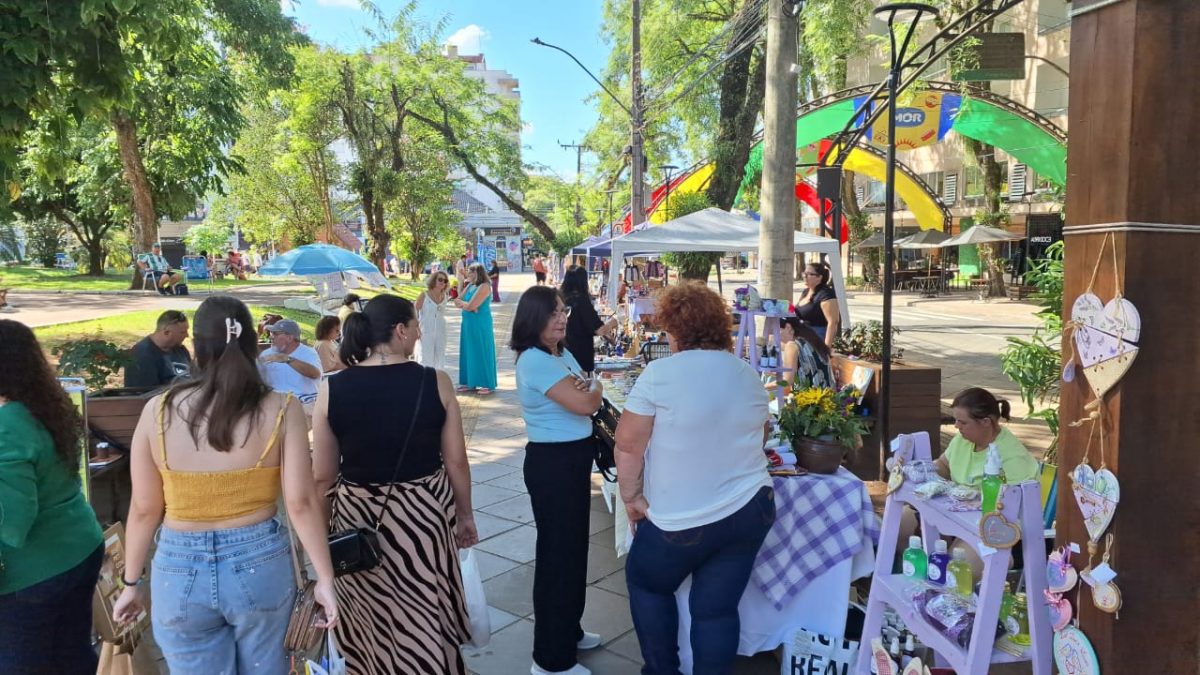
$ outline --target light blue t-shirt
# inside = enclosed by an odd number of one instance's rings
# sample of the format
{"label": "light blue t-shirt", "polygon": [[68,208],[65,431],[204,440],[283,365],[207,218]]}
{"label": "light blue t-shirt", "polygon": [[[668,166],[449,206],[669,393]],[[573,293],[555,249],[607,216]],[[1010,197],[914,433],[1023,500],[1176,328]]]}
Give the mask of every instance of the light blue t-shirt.
{"label": "light blue t-shirt", "polygon": [[537,348],[530,348],[523,352],[517,360],[516,375],[518,391],[529,442],[549,443],[575,441],[589,437],[592,432],[590,416],[574,414],[547,397],[546,392],[559,382],[573,374],[581,374],[581,369],[575,358],[565,348],[559,358]]}

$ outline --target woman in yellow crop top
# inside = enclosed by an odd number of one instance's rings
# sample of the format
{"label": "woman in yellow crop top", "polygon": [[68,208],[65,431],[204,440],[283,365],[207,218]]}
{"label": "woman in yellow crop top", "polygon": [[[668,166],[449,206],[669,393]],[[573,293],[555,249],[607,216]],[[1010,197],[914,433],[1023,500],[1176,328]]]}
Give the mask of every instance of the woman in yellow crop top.
{"label": "woman in yellow crop top", "polygon": [[287,532],[276,512],[281,492],[292,525],[317,574],[315,596],[324,611],[324,625],[335,625],[338,615],[322,505],[315,489],[304,413],[296,399],[272,392],[263,382],[256,367],[257,348],[251,315],[243,302],[225,295],[205,299],[194,316],[194,344],[201,375],[147,402],[135,432],[131,456],[133,494],[127,526],[125,588],[114,607],[114,618],[121,623],[133,622],[146,606],[139,588],[152,539],[161,522],[150,578],[154,632],[172,673],[245,673],[287,675],[290,667],[282,646],[296,590]]}

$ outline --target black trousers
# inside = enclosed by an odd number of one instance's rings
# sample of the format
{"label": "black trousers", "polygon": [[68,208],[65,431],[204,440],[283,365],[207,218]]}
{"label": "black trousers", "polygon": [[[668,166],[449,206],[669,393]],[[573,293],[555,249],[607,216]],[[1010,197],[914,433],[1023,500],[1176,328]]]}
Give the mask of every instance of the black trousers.
{"label": "black trousers", "polygon": [[591,481],[594,441],[590,437],[576,441],[557,443],[527,443],[524,475],[537,528],[536,561],[533,594],[535,617],[533,661],[542,668],[551,671],[568,670],[577,663],[577,642],[583,635],[580,623],[585,604]]}

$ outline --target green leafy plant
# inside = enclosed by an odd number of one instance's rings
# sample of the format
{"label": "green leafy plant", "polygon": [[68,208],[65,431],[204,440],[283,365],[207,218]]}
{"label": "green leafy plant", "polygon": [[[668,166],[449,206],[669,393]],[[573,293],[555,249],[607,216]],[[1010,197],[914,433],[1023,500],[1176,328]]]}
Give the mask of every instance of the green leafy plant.
{"label": "green leafy plant", "polygon": [[[720,260],[722,254],[702,252],[673,252],[662,255],[663,262],[670,267],[676,268],[680,278],[707,281],[712,266]],[[673,219],[706,209],[712,206],[712,202],[705,193],[681,193],[671,195],[669,216]]]}
{"label": "green leafy plant", "polygon": [[781,410],[779,424],[784,434],[795,446],[803,438],[832,438],[848,448],[854,446],[860,436],[867,432],[866,423],[853,411],[860,393],[851,385],[838,391],[822,387],[793,388],[791,399]]}
{"label": "green leafy plant", "polygon": [[55,347],[52,352],[59,360],[59,372],[65,376],[74,377],[82,377],[89,388],[93,390],[103,389],[107,385],[110,378],[116,375],[125,367],[132,363],[132,359],[127,350],[122,349],[112,342],[95,338],[85,338],[67,342]]}
{"label": "green leafy plant", "polygon": [[1054,439],[1047,455],[1052,454],[1056,448],[1059,425],[1058,404],[1062,366],[1061,346],[1063,293],[1063,243],[1058,241],[1047,249],[1046,258],[1035,263],[1025,277],[1026,282],[1037,289],[1035,300],[1043,308],[1037,315],[1042,323],[1029,339],[1008,337],[1008,344],[1000,354],[1003,373],[1017,385],[1022,400],[1031,410],[1030,417],[1045,420]]}
{"label": "green leafy plant", "polygon": [[[883,348],[883,324],[879,321],[855,322],[849,330],[838,335],[834,343],[834,350],[845,355],[873,361],[881,361]],[[901,332],[893,325],[892,330],[893,341],[892,354],[893,359],[900,359],[903,355],[902,350],[895,346],[895,336]]]}

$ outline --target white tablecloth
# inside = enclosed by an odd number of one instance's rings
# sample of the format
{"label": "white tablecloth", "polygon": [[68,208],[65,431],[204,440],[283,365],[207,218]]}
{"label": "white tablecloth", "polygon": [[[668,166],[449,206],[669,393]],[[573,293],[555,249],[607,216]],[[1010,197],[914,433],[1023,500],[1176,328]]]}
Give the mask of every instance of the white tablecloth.
{"label": "white tablecloth", "polygon": [[649,297],[634,298],[629,304],[629,312],[630,320],[635,323],[641,320],[642,315],[654,315],[654,299]]}

